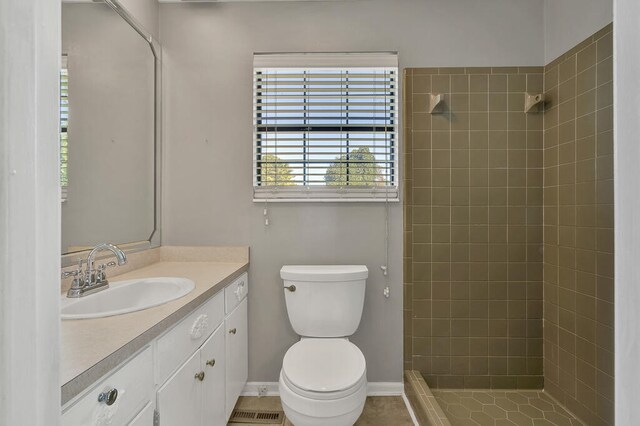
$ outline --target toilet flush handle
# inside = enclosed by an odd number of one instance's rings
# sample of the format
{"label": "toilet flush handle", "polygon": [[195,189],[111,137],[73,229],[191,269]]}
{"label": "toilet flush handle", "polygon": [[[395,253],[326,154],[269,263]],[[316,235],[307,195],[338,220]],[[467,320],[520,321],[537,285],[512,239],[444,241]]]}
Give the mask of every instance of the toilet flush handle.
{"label": "toilet flush handle", "polygon": [[291,292],[295,292],[296,290],[296,286],[294,285],[291,285],[283,287]]}

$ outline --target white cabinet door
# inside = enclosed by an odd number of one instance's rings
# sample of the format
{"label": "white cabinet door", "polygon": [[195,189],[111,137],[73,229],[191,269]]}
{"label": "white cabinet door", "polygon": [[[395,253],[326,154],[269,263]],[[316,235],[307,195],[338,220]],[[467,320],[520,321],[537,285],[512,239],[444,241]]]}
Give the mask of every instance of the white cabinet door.
{"label": "white cabinet door", "polygon": [[197,375],[202,372],[200,360],[200,354],[197,350],[160,389],[157,394],[157,408],[159,412],[161,425],[165,426],[200,425],[202,417],[202,384]]}
{"label": "white cabinet door", "polygon": [[247,299],[245,298],[233,312],[229,315],[225,321],[226,331],[225,335],[226,339],[225,357],[226,361],[226,419],[228,420],[239,397],[246,383],[248,372],[248,341],[247,318]]}
{"label": "white cabinet door", "polygon": [[211,426],[226,425],[225,408],[225,328],[223,323],[209,338],[203,345],[200,350],[201,368],[206,374],[202,383],[203,390],[202,425]]}
{"label": "white cabinet door", "polygon": [[150,401],[145,406],[138,414],[127,426],[149,426],[153,425],[155,404]]}
{"label": "white cabinet door", "polygon": [[157,383],[162,383],[193,353],[200,347],[217,327],[222,324],[225,315],[224,308],[224,294],[221,290],[175,326],[157,340],[157,360],[158,364],[157,375]]}

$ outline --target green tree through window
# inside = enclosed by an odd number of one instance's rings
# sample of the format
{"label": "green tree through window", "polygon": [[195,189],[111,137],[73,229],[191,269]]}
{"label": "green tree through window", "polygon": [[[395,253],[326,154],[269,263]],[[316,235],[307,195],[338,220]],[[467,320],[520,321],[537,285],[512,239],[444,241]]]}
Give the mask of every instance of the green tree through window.
{"label": "green tree through window", "polygon": [[328,167],[324,178],[327,185],[332,186],[379,186],[385,184],[384,177],[381,172],[381,168],[375,163],[375,157],[366,146],[352,151],[348,154],[344,154],[336,158],[336,162],[332,164]]}
{"label": "green tree through window", "polygon": [[261,181],[263,186],[292,186],[296,184],[293,181],[293,174],[289,164],[285,163],[277,156],[273,154],[263,154],[261,157],[262,160],[261,165]]}

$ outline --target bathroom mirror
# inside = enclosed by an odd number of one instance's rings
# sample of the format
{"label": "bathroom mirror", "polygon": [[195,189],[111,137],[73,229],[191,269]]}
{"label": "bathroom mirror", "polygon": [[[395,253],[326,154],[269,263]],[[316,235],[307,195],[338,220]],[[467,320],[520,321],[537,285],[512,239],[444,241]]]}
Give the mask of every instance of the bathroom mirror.
{"label": "bathroom mirror", "polygon": [[62,7],[61,115],[61,135],[62,239],[63,266],[76,262],[83,252],[102,242],[111,242],[132,251],[159,246],[160,142],[160,46],[116,0],[100,2],[63,2]]}

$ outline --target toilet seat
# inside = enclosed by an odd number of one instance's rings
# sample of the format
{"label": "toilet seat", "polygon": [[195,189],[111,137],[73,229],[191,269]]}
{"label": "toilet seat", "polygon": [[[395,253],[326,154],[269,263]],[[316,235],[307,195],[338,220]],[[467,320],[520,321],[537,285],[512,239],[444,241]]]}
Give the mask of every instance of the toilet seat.
{"label": "toilet seat", "polygon": [[287,352],[283,360],[282,379],[290,390],[303,397],[323,400],[344,398],[356,392],[364,385],[366,386],[366,360],[358,347],[346,339],[342,338],[308,338],[295,343]]}
{"label": "toilet seat", "polygon": [[295,344],[285,354],[279,382],[279,390],[282,406],[288,419],[297,426],[352,426],[356,421],[362,412],[367,395],[366,362],[360,349],[345,338],[306,338]]}

